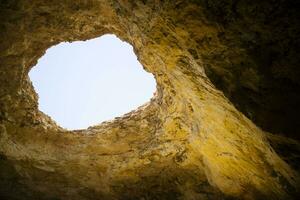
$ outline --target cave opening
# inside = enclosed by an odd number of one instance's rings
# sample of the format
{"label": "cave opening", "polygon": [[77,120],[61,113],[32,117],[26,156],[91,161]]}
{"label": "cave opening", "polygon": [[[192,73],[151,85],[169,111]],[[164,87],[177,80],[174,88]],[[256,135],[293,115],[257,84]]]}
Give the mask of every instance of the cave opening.
{"label": "cave opening", "polygon": [[108,34],[97,38],[85,41],[78,41],[70,43],[64,42],[50,48],[46,52],[38,61],[37,65],[32,68],[29,75],[35,90],[39,97],[39,110],[51,117],[58,125],[69,130],[84,129],[102,122],[122,115],[135,109],[150,100],[156,89],[156,82],[152,74],[145,71],[137,59],[132,46],[126,42],[122,41],[114,35]]}

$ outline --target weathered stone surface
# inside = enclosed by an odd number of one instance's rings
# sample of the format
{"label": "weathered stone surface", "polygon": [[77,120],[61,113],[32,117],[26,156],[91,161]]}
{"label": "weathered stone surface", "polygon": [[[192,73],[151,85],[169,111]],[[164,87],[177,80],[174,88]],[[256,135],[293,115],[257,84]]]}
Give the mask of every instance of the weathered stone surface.
{"label": "weathered stone surface", "polygon": [[[1,5],[0,26],[1,31],[0,62],[0,198],[5,199],[184,199],[192,200],[203,199],[296,199],[299,192],[299,141],[262,131],[257,125],[271,132],[299,138],[299,76],[299,39],[298,14],[295,1],[219,1],[215,0],[165,1],[154,0],[142,1],[84,0],[62,1],[54,0],[48,1],[0,0]],[[85,40],[100,36],[106,33],[113,33],[132,44],[139,59],[147,71],[153,73],[157,81],[157,95],[147,104],[117,119],[83,130],[69,132],[59,127],[49,118],[37,109],[37,96],[28,77],[28,72],[49,47],[63,41]]]}

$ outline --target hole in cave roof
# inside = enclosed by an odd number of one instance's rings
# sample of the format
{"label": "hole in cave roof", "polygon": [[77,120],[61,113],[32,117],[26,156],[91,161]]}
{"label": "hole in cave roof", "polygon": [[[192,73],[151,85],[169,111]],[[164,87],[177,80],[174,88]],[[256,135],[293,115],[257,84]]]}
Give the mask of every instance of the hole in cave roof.
{"label": "hole in cave roof", "polygon": [[48,115],[62,127],[70,130],[83,129],[124,114],[149,101],[156,89],[156,83],[152,74],[145,71],[134,53],[131,45],[122,41],[113,35],[108,34],[91,40],[68,43],[64,42],[50,48],[46,52],[44,56],[40,58],[36,66],[32,68],[29,74],[30,78],[39,97],[39,109]]}

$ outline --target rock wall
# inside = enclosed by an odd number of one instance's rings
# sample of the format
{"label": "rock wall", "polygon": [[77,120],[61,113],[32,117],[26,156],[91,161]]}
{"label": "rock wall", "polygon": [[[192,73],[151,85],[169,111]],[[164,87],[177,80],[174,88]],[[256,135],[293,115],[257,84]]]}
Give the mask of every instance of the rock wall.
{"label": "rock wall", "polygon": [[[141,199],[149,200],[158,199],[296,199],[299,192],[299,165],[300,146],[298,141],[284,136],[299,138],[299,70],[297,66],[300,58],[297,52],[299,45],[299,24],[295,1],[258,1],[176,0],[172,1],[148,0],[139,1],[127,0],[47,0],[0,0],[1,5],[0,26],[1,31],[0,64],[0,198],[5,199]],[[112,33],[133,45],[139,60],[146,70],[154,74],[157,82],[157,94],[145,105],[123,116],[84,130],[67,131],[56,125],[54,121],[38,110],[36,94],[28,77],[28,72],[49,47],[63,41],[85,40],[101,36],[107,33]]]}

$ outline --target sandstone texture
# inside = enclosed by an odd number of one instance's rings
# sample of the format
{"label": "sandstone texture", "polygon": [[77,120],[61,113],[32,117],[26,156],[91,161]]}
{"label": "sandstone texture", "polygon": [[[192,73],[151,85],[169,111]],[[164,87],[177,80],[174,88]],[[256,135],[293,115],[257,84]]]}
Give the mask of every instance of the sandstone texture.
{"label": "sandstone texture", "polygon": [[[136,200],[142,200],[263,199],[296,199],[299,194],[300,126],[299,11],[295,0],[141,0],[0,0],[0,33],[1,37],[0,54],[0,199],[32,200]],[[38,110],[38,98],[28,77],[28,72],[49,47],[64,41],[74,41],[91,39],[110,32],[132,45],[139,60],[147,71],[153,73],[157,82],[157,93],[150,102],[123,116],[83,130],[67,131],[60,127],[49,117]]]}

